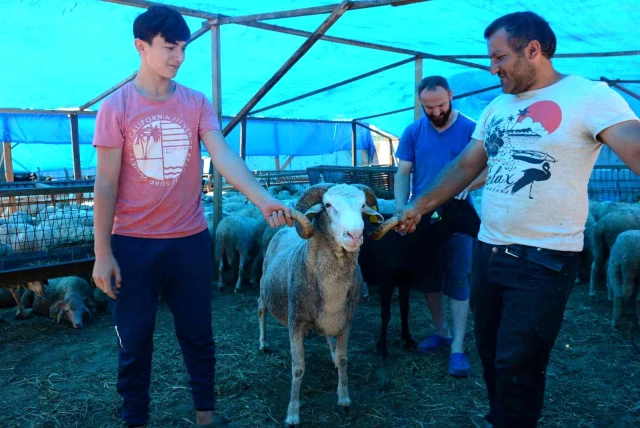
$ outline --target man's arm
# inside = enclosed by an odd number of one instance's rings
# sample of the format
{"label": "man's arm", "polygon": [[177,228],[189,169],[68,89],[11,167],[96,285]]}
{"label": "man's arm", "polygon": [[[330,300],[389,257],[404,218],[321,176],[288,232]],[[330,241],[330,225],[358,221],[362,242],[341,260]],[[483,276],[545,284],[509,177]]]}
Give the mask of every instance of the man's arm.
{"label": "man's arm", "polygon": [[111,276],[116,275],[116,286],[120,287],[120,272],[112,253],[111,244],[111,234],[113,225],[121,164],[122,149],[97,146],[97,170],[94,188],[94,251],[96,259],[94,264],[93,277],[96,285],[112,298],[116,298],[117,291],[111,289]]}
{"label": "man's arm", "polygon": [[488,167],[485,167],[485,168],[481,173],[467,188],[470,192],[476,190],[481,187],[485,184],[488,173]]}
{"label": "man's arm", "polygon": [[612,126],[600,132],[597,138],[612,149],[629,168],[640,176],[640,121],[625,121]]}
{"label": "man's arm", "polygon": [[394,194],[396,206],[396,211],[398,212],[402,211],[408,200],[410,191],[410,178],[413,166],[413,162],[401,160],[400,159],[394,181]]}
{"label": "man's arm", "polygon": [[212,159],[215,168],[237,189],[243,194],[253,203],[260,208],[266,221],[274,220],[274,226],[284,225],[286,222],[290,227],[293,223],[290,217],[291,213],[290,208],[271,196],[259,183],[247,167],[245,162],[232,150],[226,142],[222,133],[218,130],[214,130],[205,134],[202,138],[203,143]]}
{"label": "man's arm", "polygon": [[402,213],[400,220],[400,229],[410,231],[414,230],[422,215],[432,211],[461,192],[479,176],[487,166],[487,157],[482,141],[472,139],[463,152],[445,167],[431,184],[411,203],[406,206]]}

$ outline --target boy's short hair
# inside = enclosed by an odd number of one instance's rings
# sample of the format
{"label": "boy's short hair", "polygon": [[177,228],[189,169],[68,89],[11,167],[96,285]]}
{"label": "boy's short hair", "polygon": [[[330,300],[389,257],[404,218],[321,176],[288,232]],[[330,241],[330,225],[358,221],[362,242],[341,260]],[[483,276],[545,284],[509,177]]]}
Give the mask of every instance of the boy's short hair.
{"label": "boy's short hair", "polygon": [[179,41],[188,41],[191,35],[190,30],[183,16],[173,7],[161,5],[155,5],[150,7],[144,12],[137,16],[133,24],[133,33],[135,38],[140,39],[150,44],[155,36],[159,34],[169,43],[176,43]]}
{"label": "boy's short hair", "polygon": [[435,75],[433,76],[428,76],[422,79],[419,83],[417,89],[417,94],[420,95],[422,91],[427,90],[434,90],[438,87],[441,87],[447,91],[450,91],[449,85],[447,79],[442,76]]}

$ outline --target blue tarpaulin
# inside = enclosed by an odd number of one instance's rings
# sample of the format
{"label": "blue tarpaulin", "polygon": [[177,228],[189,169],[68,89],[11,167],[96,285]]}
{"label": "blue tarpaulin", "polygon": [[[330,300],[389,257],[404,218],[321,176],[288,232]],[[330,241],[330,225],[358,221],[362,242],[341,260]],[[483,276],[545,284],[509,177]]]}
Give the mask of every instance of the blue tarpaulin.
{"label": "blue tarpaulin", "polygon": [[[70,139],[70,120],[66,115],[48,114],[0,113],[0,122],[2,126],[2,141],[12,142],[12,149],[14,172],[22,173],[35,172],[39,168],[43,171],[59,170],[61,165],[66,165],[71,171],[73,166]],[[246,156],[267,156],[290,155],[299,156],[328,154],[351,149],[351,122],[337,122],[255,119],[248,119]],[[78,119],[81,161],[82,169],[95,168],[96,162],[95,151],[91,145],[95,126],[95,117],[80,115]],[[376,152],[371,133],[358,125],[356,129],[356,150],[366,150],[370,157]],[[239,125],[225,138],[234,151],[239,152]],[[222,126],[228,124],[231,118],[223,117]],[[203,155],[207,155],[204,147],[202,147]]]}

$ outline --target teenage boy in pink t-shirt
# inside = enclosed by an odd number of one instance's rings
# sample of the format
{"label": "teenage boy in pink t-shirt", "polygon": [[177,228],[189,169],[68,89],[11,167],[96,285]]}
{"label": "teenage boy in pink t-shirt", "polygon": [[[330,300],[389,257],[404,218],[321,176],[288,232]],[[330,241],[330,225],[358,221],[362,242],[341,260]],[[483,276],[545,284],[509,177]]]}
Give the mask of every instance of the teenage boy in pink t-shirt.
{"label": "teenage boy in pink t-shirt", "polygon": [[242,160],[225,142],[214,108],[203,94],[172,81],[185,58],[185,46],[190,37],[190,31],[184,19],[175,9],[165,6],[153,6],[137,17],[133,25],[135,47],[142,59],[136,78],[105,99],[98,112],[93,145],[97,148],[98,164],[95,186],[95,260],[93,277],[98,287],[108,295],[119,348],[117,391],[123,398],[121,416],[128,426],[145,427],[149,418],[149,391],[155,320],[160,292],[174,316],[176,333],[189,374],[198,425],[223,426],[226,422],[214,412],[215,345],[212,332],[211,278],[212,274],[211,238],[208,231],[201,199],[201,176],[200,139],[211,156],[215,168],[258,207],[271,227],[292,224],[290,209],[267,193],[255,179]]}

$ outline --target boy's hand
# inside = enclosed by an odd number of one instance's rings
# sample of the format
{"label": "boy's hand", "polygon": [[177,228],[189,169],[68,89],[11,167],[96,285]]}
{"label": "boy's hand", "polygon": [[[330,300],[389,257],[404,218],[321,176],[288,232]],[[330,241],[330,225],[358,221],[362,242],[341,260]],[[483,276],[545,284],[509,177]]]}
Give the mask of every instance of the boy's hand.
{"label": "boy's hand", "polygon": [[[113,255],[109,254],[110,255],[100,255],[96,256],[93,269],[93,279],[97,287],[99,288],[112,299],[117,299],[117,295],[121,284],[121,275],[119,267]],[[111,279],[115,275],[115,287],[112,287],[112,283]]]}
{"label": "boy's hand", "polygon": [[265,220],[273,228],[285,225],[292,226],[294,221],[291,218],[291,209],[280,201],[272,196],[269,196],[264,203],[260,204],[259,207]]}

